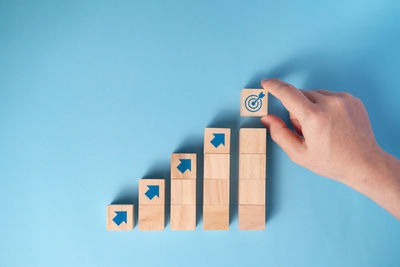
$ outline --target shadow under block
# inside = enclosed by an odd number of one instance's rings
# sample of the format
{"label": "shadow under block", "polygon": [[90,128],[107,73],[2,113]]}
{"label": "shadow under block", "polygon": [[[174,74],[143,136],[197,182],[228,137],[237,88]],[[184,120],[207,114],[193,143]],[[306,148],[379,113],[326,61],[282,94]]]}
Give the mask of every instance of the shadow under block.
{"label": "shadow under block", "polygon": [[172,154],[171,155],[171,179],[178,178],[182,179],[186,178],[191,179],[196,179],[197,165],[196,158],[196,154],[174,153]]}
{"label": "shadow under block", "polygon": [[195,205],[196,203],[196,180],[194,179],[171,179],[171,203],[172,205],[176,204],[185,205]]}
{"label": "shadow under block", "polygon": [[206,230],[229,230],[229,205],[221,206],[212,206],[204,205],[203,208],[203,229]]}
{"label": "shadow under block", "polygon": [[230,152],[230,141],[231,129],[229,128],[205,128],[204,135],[204,154],[210,153],[217,154],[229,154]]}
{"label": "shadow under block", "polygon": [[238,197],[239,205],[243,204],[256,205],[265,205],[265,192],[266,180],[251,180],[247,179],[245,180],[239,180],[239,188]]}
{"label": "shadow under block", "polygon": [[170,226],[171,230],[195,230],[196,228],[196,206],[194,205],[171,205],[171,222]]}
{"label": "shadow under block", "polygon": [[230,165],[230,154],[204,154],[204,179],[229,179]]}
{"label": "shadow under block", "polygon": [[239,179],[265,179],[266,177],[266,155],[264,154],[239,154]]}
{"label": "shadow under block", "polygon": [[265,205],[239,205],[238,214],[238,219],[239,229],[242,230],[265,230]]}
{"label": "shadow under block", "polygon": [[227,179],[222,180],[220,179],[216,179],[214,180],[210,179],[206,179],[204,180],[203,201],[204,205],[220,206],[229,205],[229,180]]}
{"label": "shadow under block", "polygon": [[139,230],[144,231],[160,231],[164,230],[165,220],[165,206],[163,205],[139,205]]}
{"label": "shadow under block", "polygon": [[245,117],[260,117],[268,115],[268,94],[266,90],[262,89],[242,89],[241,93],[240,116]]}
{"label": "shadow under block", "polygon": [[134,227],[134,205],[108,205],[107,208],[107,230],[111,231],[128,230],[132,230]]}
{"label": "shadow under block", "polygon": [[139,182],[139,205],[164,205],[165,203],[165,179],[140,179]]}
{"label": "shadow under block", "polygon": [[239,153],[241,154],[245,153],[254,154],[266,154],[266,129],[264,128],[241,128],[239,131]]}

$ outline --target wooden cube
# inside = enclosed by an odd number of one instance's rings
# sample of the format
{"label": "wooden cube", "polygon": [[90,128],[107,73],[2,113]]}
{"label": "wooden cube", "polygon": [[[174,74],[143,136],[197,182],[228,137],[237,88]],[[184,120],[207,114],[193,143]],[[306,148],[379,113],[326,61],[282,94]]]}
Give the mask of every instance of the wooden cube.
{"label": "wooden cube", "polygon": [[241,128],[239,131],[239,153],[248,153],[253,154],[255,153],[266,154],[266,129],[264,128]]}
{"label": "wooden cube", "polygon": [[230,152],[230,137],[231,129],[229,128],[205,128],[204,135],[204,153],[218,153],[229,154]]}
{"label": "wooden cube", "polygon": [[206,230],[229,230],[229,207],[228,205],[222,206],[210,206],[204,205],[203,208],[203,229]]}
{"label": "wooden cube", "polygon": [[229,205],[229,180],[227,179],[221,180],[223,179],[218,179],[214,180],[210,179],[205,179],[204,182],[203,194],[204,196],[203,201],[204,205],[208,205],[219,206]]}
{"label": "wooden cube", "polygon": [[239,229],[242,230],[265,230],[265,206],[263,205],[239,205],[238,212],[238,221]]}
{"label": "wooden cube", "polygon": [[264,154],[239,154],[239,179],[265,179],[266,177],[266,155]]}
{"label": "wooden cube", "polygon": [[268,115],[268,94],[266,90],[262,89],[243,89],[241,95],[240,116],[245,117],[260,117]]}
{"label": "wooden cube", "polygon": [[204,154],[204,179],[229,179],[230,171],[230,154]]}
{"label": "wooden cube", "polygon": [[111,231],[128,230],[132,230],[134,227],[134,205],[108,205],[107,208],[107,230]]}
{"label": "wooden cube", "polygon": [[139,182],[139,205],[164,205],[165,203],[165,179],[140,179]]}
{"label": "wooden cube", "polygon": [[171,204],[188,204],[195,205],[196,203],[196,180],[190,179],[172,179],[171,182]]}
{"label": "wooden cube", "polygon": [[160,231],[164,230],[165,220],[165,206],[163,205],[139,205],[139,230],[144,231]]}
{"label": "wooden cube", "polygon": [[265,205],[266,200],[265,198],[266,184],[266,180],[254,180],[246,179],[244,180],[239,180],[239,190],[238,194],[239,204],[248,204],[261,205]]}
{"label": "wooden cube", "polygon": [[172,153],[171,158],[171,179],[177,178],[184,179],[182,178],[196,179],[197,164],[196,159],[196,154]]}
{"label": "wooden cube", "polygon": [[196,228],[196,206],[194,205],[171,205],[171,225],[170,223],[171,230],[195,230]]}

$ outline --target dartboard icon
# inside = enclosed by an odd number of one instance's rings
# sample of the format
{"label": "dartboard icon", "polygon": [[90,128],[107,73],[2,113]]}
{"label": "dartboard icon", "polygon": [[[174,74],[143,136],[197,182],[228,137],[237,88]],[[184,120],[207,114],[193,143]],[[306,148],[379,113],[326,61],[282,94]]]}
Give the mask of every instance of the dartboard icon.
{"label": "dartboard icon", "polygon": [[250,95],[246,98],[245,102],[245,106],[248,111],[252,112],[256,112],[261,109],[262,105],[262,99],[265,95],[262,91],[258,96],[256,95]]}

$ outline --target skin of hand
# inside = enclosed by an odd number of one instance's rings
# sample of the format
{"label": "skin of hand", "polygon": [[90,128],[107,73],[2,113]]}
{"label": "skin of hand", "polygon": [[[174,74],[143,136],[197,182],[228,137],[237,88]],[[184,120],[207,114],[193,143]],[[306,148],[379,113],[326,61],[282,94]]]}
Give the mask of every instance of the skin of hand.
{"label": "skin of hand", "polygon": [[368,196],[400,220],[400,161],[380,148],[375,139],[367,112],[361,100],[347,93],[335,92],[324,90],[300,90],[278,79],[269,79],[261,81],[261,86],[281,101],[284,106],[289,112],[290,120],[295,131],[290,130],[280,118],[274,115],[267,115],[260,120],[269,130],[271,138],[285,151],[292,161],[320,175],[339,181]]}

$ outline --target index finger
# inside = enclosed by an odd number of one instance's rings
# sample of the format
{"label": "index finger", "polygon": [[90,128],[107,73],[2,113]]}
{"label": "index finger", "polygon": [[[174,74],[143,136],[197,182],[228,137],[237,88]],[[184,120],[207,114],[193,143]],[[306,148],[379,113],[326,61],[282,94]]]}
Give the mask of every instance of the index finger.
{"label": "index finger", "polygon": [[295,87],[278,79],[266,79],[261,81],[261,86],[273,95],[280,100],[287,110],[295,115],[296,117],[301,118],[305,116],[307,112],[312,108],[313,103],[299,90]]}

